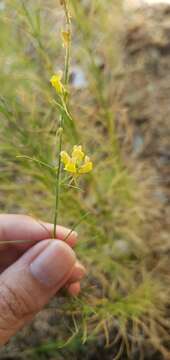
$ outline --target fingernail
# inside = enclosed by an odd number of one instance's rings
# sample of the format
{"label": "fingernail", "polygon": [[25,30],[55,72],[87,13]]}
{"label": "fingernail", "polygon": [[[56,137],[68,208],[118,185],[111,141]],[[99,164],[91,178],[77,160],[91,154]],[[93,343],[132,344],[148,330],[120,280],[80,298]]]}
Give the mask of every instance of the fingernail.
{"label": "fingernail", "polygon": [[86,270],[84,266],[81,264],[79,263],[75,265],[74,268],[72,276],[75,274],[75,279],[77,280],[81,280],[86,274]]}
{"label": "fingernail", "polygon": [[63,242],[59,240],[52,240],[49,244],[38,256],[30,265],[30,270],[34,278],[35,278],[40,282],[50,287],[53,287],[61,284],[62,281],[65,282],[69,276],[73,268],[75,261],[75,255],[72,249],[68,245]]}
{"label": "fingernail", "polygon": [[78,268],[77,271],[77,280],[80,280],[85,276],[86,272],[84,267],[80,268]]}

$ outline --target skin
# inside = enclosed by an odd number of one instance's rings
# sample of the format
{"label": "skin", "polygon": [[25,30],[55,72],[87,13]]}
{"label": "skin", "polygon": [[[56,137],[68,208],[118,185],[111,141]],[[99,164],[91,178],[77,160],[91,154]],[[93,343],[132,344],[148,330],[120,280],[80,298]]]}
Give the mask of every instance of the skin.
{"label": "skin", "polygon": [[[66,236],[69,234],[70,230],[61,226],[57,226],[56,231],[56,240],[52,239],[53,225],[36,220],[28,216],[22,215],[5,215],[0,215],[0,345],[6,344],[11,337],[20,329],[33,319],[37,312],[39,312],[61,288],[66,288],[70,296],[77,296],[80,291],[80,281],[84,276],[86,272],[84,268],[77,259],[73,249],[77,242],[77,233],[73,232],[65,241]],[[38,269],[37,266],[37,258],[38,260]]]}

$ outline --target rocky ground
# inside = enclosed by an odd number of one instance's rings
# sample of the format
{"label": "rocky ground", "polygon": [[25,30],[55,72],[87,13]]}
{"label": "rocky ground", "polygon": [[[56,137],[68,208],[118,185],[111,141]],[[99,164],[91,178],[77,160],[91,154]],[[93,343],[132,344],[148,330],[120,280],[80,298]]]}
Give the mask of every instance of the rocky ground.
{"label": "rocky ground", "polygon": [[164,5],[158,6],[146,7],[132,13],[127,20],[126,27],[127,30],[125,38],[124,65],[125,79],[123,94],[123,104],[126,110],[127,118],[127,124],[130,128],[130,139],[129,144],[132,155],[140,161],[141,159],[145,161],[153,171],[155,175],[153,183],[155,187],[154,194],[160,205],[164,214],[164,220],[168,222],[168,218],[170,199],[170,101],[169,101],[170,87],[170,6]]}
{"label": "rocky ground", "polygon": [[132,9],[141,7],[145,5],[149,5],[162,4],[160,3],[165,4],[170,4],[170,0],[125,0],[125,7],[126,5],[127,9],[132,8],[134,8]]}

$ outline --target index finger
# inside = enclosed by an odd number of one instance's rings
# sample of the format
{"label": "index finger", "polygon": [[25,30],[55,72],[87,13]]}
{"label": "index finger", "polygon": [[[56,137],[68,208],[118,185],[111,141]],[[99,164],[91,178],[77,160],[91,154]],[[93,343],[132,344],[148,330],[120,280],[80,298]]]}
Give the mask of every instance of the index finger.
{"label": "index finger", "polygon": [[[53,224],[48,223],[38,220],[26,215],[6,214],[0,214],[0,248],[2,249],[7,243],[13,245],[22,250],[26,250],[34,244],[39,241],[44,240],[49,238],[53,238]],[[77,234],[74,230],[71,234],[71,230],[62,226],[58,225],[56,228],[56,238],[63,241],[67,238],[67,242],[72,248],[76,244],[77,240]]]}

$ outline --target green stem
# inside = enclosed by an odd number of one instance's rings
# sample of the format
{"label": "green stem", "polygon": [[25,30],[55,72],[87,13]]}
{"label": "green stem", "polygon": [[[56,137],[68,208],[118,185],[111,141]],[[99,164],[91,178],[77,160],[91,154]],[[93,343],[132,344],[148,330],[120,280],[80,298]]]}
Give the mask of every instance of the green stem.
{"label": "green stem", "polygon": [[54,166],[53,166],[38,159],[30,157],[31,156],[22,155],[18,155],[20,156],[16,156],[16,158],[26,159],[34,162],[38,163],[38,164],[48,168],[54,170]]}
{"label": "green stem", "polygon": [[70,54],[70,47],[69,45],[68,48],[66,48],[65,64],[64,80],[64,83],[67,84],[68,84],[69,78],[69,70]]}
{"label": "green stem", "polygon": [[[67,0],[64,0],[63,7],[64,5],[64,9],[66,20],[67,31],[69,32],[70,36],[70,40],[67,47],[66,48],[65,62],[64,79],[64,84],[67,85],[69,81],[69,69],[70,61],[71,43],[71,23],[69,11],[68,4]],[[63,99],[66,100],[66,98]]]}
{"label": "green stem", "polygon": [[75,230],[81,223],[84,219],[85,221],[85,217],[86,219],[90,213],[89,212],[85,214],[80,218],[80,219],[74,226],[70,231],[66,237],[64,239],[65,243],[66,241],[71,235]]}
{"label": "green stem", "polygon": [[[59,129],[61,129],[58,136],[59,136],[58,155],[58,165],[56,177],[55,198],[55,203],[54,224],[54,231],[53,233],[55,239],[56,237],[56,229],[58,218],[59,209],[60,193],[60,188],[61,168],[61,156],[60,156],[62,149],[63,136],[62,132],[63,128],[63,121],[64,123],[63,115],[60,116],[59,125]],[[64,85],[66,86],[68,85],[69,77],[69,68],[70,60],[71,40],[66,50],[65,58],[64,75]],[[66,20],[66,22],[67,28],[71,35],[71,24],[68,6],[67,4],[67,0],[64,0],[64,3],[63,3]],[[67,95],[67,93],[65,92],[62,99],[62,102],[66,103]]]}
{"label": "green stem", "polygon": [[[59,143],[58,150],[59,158],[57,171],[56,180],[55,197],[55,206],[54,223],[54,238],[56,238],[56,228],[58,217],[59,204],[60,194],[60,186],[61,168],[61,158],[60,154],[62,149],[62,132],[59,136]],[[60,120],[60,124],[62,125],[62,117]]]}

